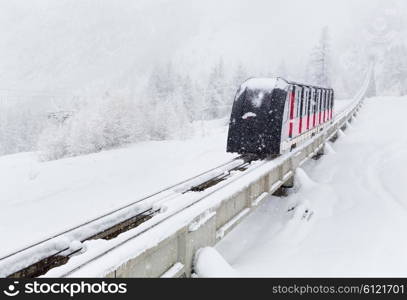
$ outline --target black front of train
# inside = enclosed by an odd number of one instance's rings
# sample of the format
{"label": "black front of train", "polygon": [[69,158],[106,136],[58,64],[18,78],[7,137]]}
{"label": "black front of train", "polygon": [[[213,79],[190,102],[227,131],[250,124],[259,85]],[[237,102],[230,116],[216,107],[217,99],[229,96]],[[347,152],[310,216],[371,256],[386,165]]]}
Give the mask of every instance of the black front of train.
{"label": "black front of train", "polygon": [[278,88],[265,89],[263,88],[250,88],[243,85],[238,92],[235,99],[230,120],[227,147],[227,152],[243,154],[249,154],[262,157],[276,155],[280,154],[281,135],[282,131],[284,108],[287,95],[286,89]]}

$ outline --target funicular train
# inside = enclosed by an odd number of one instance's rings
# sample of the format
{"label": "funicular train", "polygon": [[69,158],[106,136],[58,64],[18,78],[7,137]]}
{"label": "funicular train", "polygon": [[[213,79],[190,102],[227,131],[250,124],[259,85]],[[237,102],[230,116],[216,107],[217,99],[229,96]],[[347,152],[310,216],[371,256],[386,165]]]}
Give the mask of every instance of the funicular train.
{"label": "funicular train", "polygon": [[237,92],[233,106],[229,127],[227,146],[227,152],[260,156],[274,156],[289,152],[324,129],[333,120],[334,94],[334,89],[291,82],[279,77],[275,78],[252,78],[243,83]]}

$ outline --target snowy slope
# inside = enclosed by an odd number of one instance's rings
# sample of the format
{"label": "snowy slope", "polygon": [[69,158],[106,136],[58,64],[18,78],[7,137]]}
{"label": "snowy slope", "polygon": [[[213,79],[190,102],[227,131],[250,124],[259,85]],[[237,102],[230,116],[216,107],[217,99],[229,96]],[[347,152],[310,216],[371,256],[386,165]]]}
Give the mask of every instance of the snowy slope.
{"label": "snowy slope", "polygon": [[[297,174],[297,180],[301,185],[286,198],[271,197],[268,201],[216,246],[221,254],[241,276],[291,277],[312,276],[407,276],[407,242],[405,238],[407,231],[407,168],[407,140],[403,131],[407,106],[407,98],[377,98],[367,100],[365,106],[350,130],[328,149],[329,154],[317,162],[313,161]],[[287,212],[291,207],[297,205],[295,212]],[[210,271],[205,273],[215,277],[217,272]]]}
{"label": "snowy slope", "polygon": [[120,149],[84,156],[48,162],[39,162],[34,153],[25,153],[0,157],[0,232],[6,243],[0,247],[0,256],[10,251],[75,225],[81,224],[87,220],[98,216],[173,184],[217,166],[232,159],[235,155],[226,153],[226,133],[225,120],[208,125],[206,136],[183,141],[147,142]]}

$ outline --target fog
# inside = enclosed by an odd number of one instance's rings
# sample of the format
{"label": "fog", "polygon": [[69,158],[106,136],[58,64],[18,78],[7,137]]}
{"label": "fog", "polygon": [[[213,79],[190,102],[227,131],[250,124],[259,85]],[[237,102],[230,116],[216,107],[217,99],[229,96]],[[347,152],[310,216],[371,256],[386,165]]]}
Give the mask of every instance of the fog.
{"label": "fog", "polygon": [[[280,76],[305,83],[333,86],[338,99],[351,97],[359,87],[369,63],[375,62],[377,93],[381,95],[403,95],[407,93],[407,2],[403,0],[211,0],[203,1],[175,0],[0,0],[0,154],[40,150],[47,153],[45,160],[94,152],[124,144],[148,140],[186,138],[194,134],[192,123],[204,119],[227,118],[237,88],[247,77]],[[327,67],[325,74],[320,74],[321,54]]]}
{"label": "fog", "polygon": [[407,12],[407,1],[361,0],[306,0],[223,0],[219,1],[157,0],[152,1],[138,0],[120,0],[116,1],[96,0],[69,1],[37,0],[32,1],[14,0],[0,0],[0,29],[2,37],[0,41],[0,87],[6,89],[58,91],[62,90],[68,92],[91,87],[114,86],[119,82],[133,85],[131,78],[145,75],[155,63],[171,61],[184,66],[190,71],[200,71],[222,57],[226,64],[244,63],[254,72],[274,72],[283,59],[292,76],[301,78],[312,47],[317,43],[321,30],[325,26],[329,26],[334,59],[339,62],[342,54],[349,45],[366,44],[364,33],[368,24],[379,24],[389,10],[395,10],[398,14]]}

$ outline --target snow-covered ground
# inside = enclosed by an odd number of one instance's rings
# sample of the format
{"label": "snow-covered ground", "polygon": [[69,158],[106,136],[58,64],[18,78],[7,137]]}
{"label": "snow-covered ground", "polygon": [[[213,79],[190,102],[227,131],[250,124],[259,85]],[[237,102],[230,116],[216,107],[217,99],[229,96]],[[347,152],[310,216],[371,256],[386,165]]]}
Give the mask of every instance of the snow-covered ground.
{"label": "snow-covered ground", "polygon": [[0,257],[13,250],[67,229],[134,201],[142,197],[210,169],[230,160],[237,155],[226,154],[226,132],[225,119],[205,126],[206,132],[203,137],[200,132],[194,139],[180,141],[145,142],[114,150],[83,156],[48,162],[39,162],[35,153],[24,153],[0,157],[0,234],[5,242],[0,248]]}
{"label": "snow-covered ground", "polygon": [[[376,98],[367,100],[358,117],[337,142],[327,147],[328,154],[317,161],[311,161],[297,173],[297,187],[285,198],[272,197],[215,247],[221,256],[216,255],[213,250],[207,249],[202,257],[208,261],[209,266],[213,257],[219,262],[224,258],[234,271],[224,263],[218,263],[220,268],[201,268],[201,276],[221,276],[225,274],[251,277],[352,276],[407,276],[407,241],[405,237],[407,233],[407,138],[404,133],[407,97],[402,98]],[[289,211],[293,206],[297,206],[294,211]],[[199,265],[206,265],[203,260]]]}
{"label": "snow-covered ground", "polygon": [[[132,145],[128,147],[89,155],[48,162],[39,162],[35,153],[24,153],[0,157],[0,234],[4,242],[0,248],[0,257],[104,214],[164,188],[217,166],[237,156],[226,152],[227,120],[205,122],[202,128],[200,123],[195,124],[198,133],[195,138],[183,141],[148,142]],[[342,110],[350,101],[337,101],[337,111]]]}

